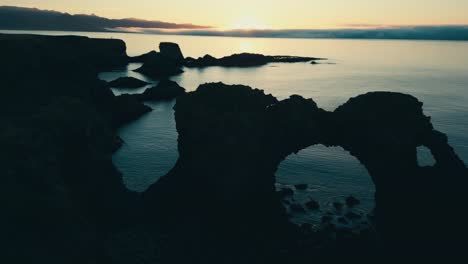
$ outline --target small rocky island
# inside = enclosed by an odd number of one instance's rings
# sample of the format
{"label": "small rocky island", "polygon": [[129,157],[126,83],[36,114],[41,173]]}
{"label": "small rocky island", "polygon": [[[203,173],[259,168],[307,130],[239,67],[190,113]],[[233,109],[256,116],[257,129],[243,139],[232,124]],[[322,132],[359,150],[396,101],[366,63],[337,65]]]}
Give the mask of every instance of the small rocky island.
{"label": "small rocky island", "polygon": [[[308,263],[315,261],[385,261],[387,256],[403,256],[464,255],[467,235],[467,215],[458,212],[465,206],[468,169],[449,144],[447,136],[435,129],[416,97],[400,93],[376,92],[354,97],[332,112],[321,109],[313,100],[296,95],[281,101],[273,96],[247,86],[218,83],[203,84],[196,91],[188,93],[176,83],[166,79],[189,65],[241,65],[233,58],[200,60],[184,59],[177,45],[172,43],[161,44],[160,51],[133,58],[127,57],[125,43],[120,40],[69,36],[59,37],[0,34],[1,81],[0,114],[2,121],[0,125],[0,174],[2,178],[0,197],[2,215],[0,219],[1,263]],[[290,154],[316,144],[342,147],[364,164],[376,187],[375,219],[370,232],[339,229],[329,223],[330,216],[324,216],[322,229],[314,230],[307,225],[298,226],[290,222],[282,200],[294,191],[285,189],[279,192],[275,188],[275,172],[281,162]],[[117,134],[117,128],[152,110],[142,101],[174,99],[178,140],[179,160],[172,170],[142,194],[129,191],[123,183],[121,174],[112,163],[112,154],[122,143]],[[108,84],[98,79],[98,72],[124,66],[135,61],[144,63],[140,71],[160,78],[159,84],[140,95],[114,96]],[[417,146],[427,146],[437,162],[433,167],[418,166],[416,151]],[[243,65],[303,59],[295,58],[241,55]],[[293,204],[297,210],[317,210],[321,205],[312,200],[305,205]],[[339,208],[355,206],[359,201],[348,196],[344,204],[335,204]],[[347,218],[363,217],[348,213]],[[297,191],[308,187],[297,184]]]}
{"label": "small rocky island", "polygon": [[265,65],[269,63],[287,63],[310,62],[315,62],[319,60],[325,60],[322,58],[291,56],[268,56],[260,54],[243,53],[230,55],[219,59],[209,55],[196,59],[190,57],[184,58],[182,51],[177,44],[164,42],[159,45],[160,52],[153,51],[136,57],[129,58],[129,62],[140,62],[144,65],[134,71],[156,78],[162,78],[180,74],[183,73],[182,67],[195,68],[201,68],[213,66],[226,67],[256,67]]}
{"label": "small rocky island", "polygon": [[146,82],[133,77],[121,77],[108,83],[109,87],[116,88],[140,88],[145,86],[149,84],[149,83]]}

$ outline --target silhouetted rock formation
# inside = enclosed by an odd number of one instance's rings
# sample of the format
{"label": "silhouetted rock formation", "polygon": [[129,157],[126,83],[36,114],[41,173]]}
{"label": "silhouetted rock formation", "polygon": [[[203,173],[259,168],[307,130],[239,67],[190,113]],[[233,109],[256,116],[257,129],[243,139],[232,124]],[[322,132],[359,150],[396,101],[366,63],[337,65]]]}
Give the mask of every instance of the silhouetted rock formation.
{"label": "silhouetted rock formation", "polygon": [[146,82],[133,77],[121,77],[108,83],[109,86],[113,88],[139,88],[147,85],[150,84]]}
{"label": "silhouetted rock formation", "polygon": [[[134,110],[130,108],[120,109],[120,99],[115,98],[106,83],[98,80],[96,70],[125,65],[127,61],[124,42],[117,40],[99,40],[82,37],[53,37],[26,35],[2,35],[0,37],[1,76],[0,117],[2,121],[0,125],[0,173],[2,180],[0,187],[0,205],[2,212],[0,223],[0,243],[4,249],[0,263],[29,263],[33,262],[48,263],[84,263],[95,262],[105,255],[103,248],[109,234],[116,232],[133,220],[129,218],[135,209],[136,195],[125,188],[120,174],[112,164],[111,154],[122,143],[116,135],[115,127],[123,122],[121,114]],[[135,107],[140,108],[143,104],[137,103]]]}
{"label": "silhouetted rock formation", "polygon": [[[3,52],[11,51],[12,48],[24,54],[31,54],[32,58],[42,56],[43,60],[47,57],[53,57],[58,60],[71,61],[75,61],[81,65],[87,65],[92,67],[97,70],[101,70],[126,65],[128,60],[126,53],[126,45],[122,40],[112,39],[93,39],[85,37],[75,36],[50,36],[28,35],[14,35],[0,34],[0,40],[4,48],[7,48]],[[23,54],[15,54],[20,60]],[[12,54],[5,54],[9,60]],[[41,52],[35,55],[32,52]],[[55,66],[60,68],[60,63]]]}
{"label": "silhouetted rock formation", "polygon": [[[147,89],[141,94],[126,94],[117,96],[118,99],[122,99],[124,103],[125,102],[134,106],[130,108],[135,110],[134,115],[136,117],[147,112],[147,111],[151,111],[151,108],[145,110],[145,108],[141,107],[138,110],[137,106],[138,102],[153,101],[165,101],[172,100],[184,94],[185,94],[185,89],[177,84],[177,83],[167,79],[163,79],[155,86]],[[123,104],[121,109],[128,112]]]}
{"label": "silhouetted rock formation", "polygon": [[180,64],[173,60],[162,55],[159,53],[147,58],[144,64],[139,68],[134,71],[155,78],[166,78],[170,76],[177,75],[183,73],[183,71]]}
{"label": "silhouetted rock formation", "polygon": [[140,95],[136,95],[140,101],[152,101],[167,100],[171,100],[185,93],[185,89],[177,84],[176,82],[171,81],[167,79],[162,80],[154,87],[146,89],[144,93]]}
{"label": "silhouetted rock formation", "polygon": [[190,67],[207,67],[211,66],[234,67],[247,67],[260,66],[275,62],[286,63],[304,62],[308,62],[314,60],[319,60],[319,58],[308,57],[286,56],[267,56],[259,54],[243,53],[239,54],[236,54],[224,57],[218,59],[210,55],[206,55],[197,59],[192,58],[190,57],[186,58],[185,66]]}
{"label": "silhouetted rock formation", "polygon": [[135,70],[135,71],[146,75],[155,78],[165,78],[182,73],[184,72],[181,68],[183,64],[183,56],[178,44],[164,42],[160,44],[160,53],[152,52],[135,57],[130,59],[130,61],[137,62],[144,62],[143,66]]}
{"label": "silhouetted rock formation", "polygon": [[116,97],[116,102],[115,111],[116,115],[115,124],[119,126],[128,122],[136,119],[142,115],[153,110],[151,108],[143,104],[142,105],[136,96],[125,94]]}
{"label": "silhouetted rock formation", "polygon": [[129,62],[138,63],[144,63],[149,60],[151,60],[158,56],[158,52],[157,52],[153,50],[149,52],[138,56],[130,57],[129,58]]}
{"label": "silhouetted rock formation", "polygon": [[167,57],[172,59],[178,63],[182,64],[184,61],[184,57],[180,48],[176,43],[165,42],[161,42],[159,46],[160,52],[163,56]]}
{"label": "silhouetted rock formation", "polygon": [[[306,263],[322,257],[347,256],[387,253],[446,254],[463,254],[467,231],[467,216],[449,217],[464,207],[468,170],[450,146],[445,135],[435,130],[422,110],[422,103],[412,96],[396,93],[370,93],[353,98],[332,112],[320,109],[313,100],[294,95],[283,101],[246,86],[230,86],[219,83],[207,84],[188,94],[175,82],[164,80],[141,95],[114,96],[106,82],[97,80],[97,70],[125,65],[129,61],[123,42],[116,40],[96,40],[80,37],[49,37],[26,35],[0,35],[1,80],[0,117],[0,176],[0,209],[0,243],[6,252],[0,256],[0,263],[127,263],[137,258],[143,262],[190,263]],[[324,231],[313,232],[307,224],[300,228],[290,223],[281,199],[295,193],[292,189],[275,190],[275,173],[280,163],[289,155],[316,144],[342,147],[364,164],[376,186],[376,226],[380,240],[374,243],[366,234],[358,236],[335,225],[336,219],[328,215],[323,217]],[[177,123],[179,159],[173,169],[141,195],[128,191],[123,184],[121,175],[112,164],[111,155],[123,142],[116,134],[117,127],[151,110],[140,101],[177,98],[175,117]],[[419,167],[415,152],[417,146],[427,146],[437,162],[433,167]],[[175,59],[151,53],[138,59],[147,60],[144,67],[150,69],[154,59],[163,61],[158,71],[172,71],[163,64],[182,66]],[[337,221],[345,223],[360,217],[344,211]],[[304,207],[292,201],[291,209],[303,213]],[[310,201],[305,207],[315,209],[319,206]],[[179,54],[170,48],[164,54]],[[326,237],[331,231],[335,237],[333,241]]]}
{"label": "silhouetted rock formation", "polygon": [[[191,237],[203,234],[203,240],[194,240],[220,253],[215,257],[234,256],[235,252],[254,252],[256,247],[282,247],[281,243],[289,243],[292,234],[278,196],[275,192],[275,172],[281,162],[288,156],[312,145],[341,146],[361,161],[368,170],[376,186],[376,224],[386,250],[402,253],[427,254],[426,250],[430,249],[440,253],[455,252],[459,254],[466,229],[464,216],[459,219],[449,219],[445,216],[462,206],[468,174],[465,166],[448,144],[446,136],[435,130],[422,110],[422,104],[415,98],[406,94],[379,92],[370,93],[353,98],[333,112],[328,112],[317,107],[315,101],[295,95],[279,102],[272,96],[245,86],[230,86],[219,83],[201,85],[196,91],[179,98],[175,107],[180,157],[175,167],[148,190],[144,196],[149,218],[175,225],[177,230],[166,229],[171,234],[181,232]],[[427,146],[432,152],[437,162],[434,167],[418,167],[415,148],[422,145]],[[242,237],[248,237],[247,243],[226,248],[218,243],[225,240],[240,241]],[[259,253],[255,255],[259,262],[269,257]],[[193,234],[193,222],[200,223],[197,233]]]}

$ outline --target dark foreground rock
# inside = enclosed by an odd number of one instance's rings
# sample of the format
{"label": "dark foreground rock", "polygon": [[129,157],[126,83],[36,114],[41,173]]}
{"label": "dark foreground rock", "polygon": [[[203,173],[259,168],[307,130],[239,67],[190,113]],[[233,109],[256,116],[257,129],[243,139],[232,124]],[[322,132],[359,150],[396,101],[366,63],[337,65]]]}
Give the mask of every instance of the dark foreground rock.
{"label": "dark foreground rock", "polygon": [[139,88],[147,85],[150,84],[146,82],[133,77],[121,77],[108,83],[109,86],[113,88]]}
{"label": "dark foreground rock", "polygon": [[[119,231],[133,221],[130,216],[135,214],[137,195],[127,190],[123,184],[121,175],[112,163],[111,156],[121,143],[116,135],[116,127],[122,123],[121,114],[132,111],[132,107],[118,110],[120,104],[104,82],[97,79],[97,71],[122,66],[128,62],[124,42],[119,40],[101,40],[82,37],[56,37],[25,35],[0,35],[0,75],[0,117],[2,121],[0,125],[0,172],[2,184],[0,184],[0,207],[2,211],[0,226],[1,263],[103,263],[106,255],[103,249],[109,234]],[[138,101],[134,106],[142,107]]]}
{"label": "dark foreground rock", "polygon": [[[122,61],[127,61],[121,40],[93,40],[78,37],[0,36],[1,79],[0,116],[0,172],[2,183],[0,187],[0,227],[1,263],[182,263],[309,263],[313,260],[335,260],[343,255],[349,261],[373,255],[381,260],[387,254],[415,254],[427,256],[433,254],[463,255],[465,251],[467,217],[462,213],[453,218],[446,217],[460,211],[466,201],[467,169],[448,143],[447,137],[433,128],[429,118],[423,114],[422,103],[412,96],[396,93],[370,93],[353,98],[333,112],[320,109],[313,100],[296,96],[280,101],[262,91],[239,85],[229,86],[219,83],[202,85],[197,90],[177,98],[175,117],[177,122],[179,159],[173,169],[141,195],[127,190],[122,181],[122,176],[112,163],[111,154],[122,142],[116,135],[116,127],[150,110],[133,96],[115,97],[105,84],[97,78],[97,69],[121,66]],[[368,170],[376,186],[375,226],[379,235],[375,241],[333,225],[333,219],[324,218],[325,233],[305,231],[289,222],[287,213],[275,188],[275,173],[280,163],[289,155],[316,144],[342,147],[361,161]],[[436,161],[434,167],[419,167],[415,150],[419,145],[430,149]],[[165,82],[179,90],[173,83]]]}
{"label": "dark foreground rock", "polygon": [[131,95],[125,94],[116,97],[115,110],[116,116],[115,120],[117,127],[128,122],[136,119],[146,113],[147,113],[153,110],[151,108],[143,104],[135,97]]}
{"label": "dark foreground rock", "polygon": [[[448,144],[446,136],[434,129],[429,118],[423,114],[422,105],[416,98],[405,94],[380,92],[370,93],[353,98],[331,113],[319,108],[314,101],[297,96],[281,101],[260,91],[244,86],[230,86],[219,83],[201,85],[197,90],[179,98],[175,107],[180,157],[175,167],[144,193],[144,200],[148,219],[157,220],[169,228],[164,230],[177,241],[178,234],[193,238],[203,234],[203,238],[187,242],[192,247],[210,248],[214,254],[206,257],[210,260],[235,256],[240,252],[253,256],[252,263],[262,263],[282,259],[277,254],[280,248],[289,248],[297,238],[295,229],[290,226],[279,196],[275,191],[275,172],[282,161],[289,155],[316,144],[342,147],[360,160],[368,170],[376,186],[376,225],[380,240],[374,243],[380,249],[375,254],[427,254],[427,248],[432,253],[449,253],[464,254],[462,247],[466,232],[465,217],[458,219],[448,219],[444,217],[462,206],[468,174],[465,166]],[[421,145],[427,146],[432,152],[437,163],[434,167],[419,167],[416,156],[416,148]],[[179,261],[201,257],[199,251],[184,256],[170,255]],[[434,202],[442,212],[435,214],[433,210]],[[344,235],[343,240],[350,242],[353,236]],[[202,223],[194,231],[192,222]],[[227,240],[231,241],[228,246],[218,243]],[[271,249],[258,253],[258,248]],[[352,242],[346,247],[356,249]]]}
{"label": "dark foreground rock", "polygon": [[[75,36],[50,36],[28,35],[19,35],[0,34],[0,40],[6,49],[4,52],[9,52],[11,47],[25,54],[5,54],[5,59],[15,55],[20,61],[24,56],[31,55],[31,60],[40,55],[44,58],[52,56],[56,59],[67,61],[74,61],[82,65],[84,64],[95,69],[100,70],[123,66],[127,64],[128,58],[126,51],[126,45],[122,40],[112,39],[93,39],[85,37]],[[40,54],[31,54],[32,50],[40,51]],[[59,68],[60,64],[54,65]]]}
{"label": "dark foreground rock", "polygon": [[307,62],[315,60],[319,60],[320,58],[307,57],[287,56],[269,56],[258,54],[244,53],[236,54],[220,58],[219,59],[209,55],[206,55],[197,59],[191,58],[186,58],[185,66],[190,67],[195,67],[197,68],[213,66],[232,67],[249,67],[260,66],[275,62],[284,63]]}

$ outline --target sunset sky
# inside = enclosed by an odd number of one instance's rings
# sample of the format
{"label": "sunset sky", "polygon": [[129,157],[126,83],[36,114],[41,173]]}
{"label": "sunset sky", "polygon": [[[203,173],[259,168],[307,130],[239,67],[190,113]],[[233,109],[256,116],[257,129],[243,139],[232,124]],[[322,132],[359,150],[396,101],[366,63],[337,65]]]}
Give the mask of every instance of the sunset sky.
{"label": "sunset sky", "polygon": [[155,0],[56,0],[0,0],[0,5],[10,5],[55,10],[74,14],[79,13],[94,14],[111,18],[123,18],[132,17],[151,20],[157,20],[178,23],[189,23],[212,26],[223,29],[247,28],[266,29],[314,29],[337,28],[388,25],[439,25],[468,24],[468,0],[462,0],[356,0],[237,0],[233,1],[211,0],[173,0],[169,1]]}

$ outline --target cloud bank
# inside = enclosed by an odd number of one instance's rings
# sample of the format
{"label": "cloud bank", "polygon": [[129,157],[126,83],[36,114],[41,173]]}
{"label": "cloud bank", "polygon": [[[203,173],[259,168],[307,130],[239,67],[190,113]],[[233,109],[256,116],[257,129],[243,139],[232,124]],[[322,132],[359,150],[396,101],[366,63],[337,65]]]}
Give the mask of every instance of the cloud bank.
{"label": "cloud bank", "polygon": [[167,34],[207,36],[251,37],[274,38],[320,38],[355,39],[395,39],[399,40],[403,39],[410,40],[441,40],[468,41],[468,26],[414,26],[392,27],[381,26],[377,28],[342,29],[324,30],[295,29],[289,30],[228,30],[224,31],[211,29],[195,30],[180,30],[176,31],[160,30],[140,30],[144,33]]}
{"label": "cloud bank", "polygon": [[93,15],[74,15],[54,11],[42,10],[34,8],[29,8],[6,6],[0,6],[0,29],[17,30],[52,30],[75,31],[108,31],[119,28],[141,28],[170,29],[206,29],[211,27],[189,24],[179,24],[157,21],[150,21],[133,18],[119,19],[110,19]]}
{"label": "cloud bank", "polygon": [[265,30],[261,29],[247,30],[221,30],[210,27],[190,24],[179,24],[166,22],[142,20],[134,18],[120,19],[110,19],[93,15],[71,15],[67,13],[29,8],[4,6],[0,6],[0,29],[19,30],[49,30],[72,31],[113,31],[136,32],[151,34],[187,35],[202,36],[258,37],[265,38],[322,38],[355,39],[396,39],[419,40],[439,40],[468,41],[468,25],[440,26],[394,26],[375,24],[351,24],[343,25],[344,29],[317,30],[307,29]]}

